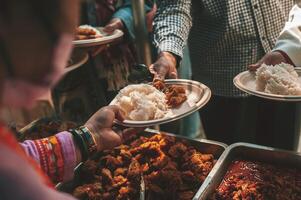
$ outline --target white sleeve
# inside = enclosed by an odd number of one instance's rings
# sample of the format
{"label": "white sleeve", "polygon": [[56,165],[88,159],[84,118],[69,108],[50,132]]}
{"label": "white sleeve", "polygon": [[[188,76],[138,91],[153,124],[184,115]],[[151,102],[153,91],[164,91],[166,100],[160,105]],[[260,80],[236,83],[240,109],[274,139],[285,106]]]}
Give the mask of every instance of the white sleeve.
{"label": "white sleeve", "polygon": [[281,31],[280,35],[277,40],[275,47],[273,50],[280,50],[286,53],[290,58],[295,65],[295,66],[300,67],[301,65],[301,8],[297,5],[295,5],[290,12],[289,16],[289,20],[285,25],[284,29]]}

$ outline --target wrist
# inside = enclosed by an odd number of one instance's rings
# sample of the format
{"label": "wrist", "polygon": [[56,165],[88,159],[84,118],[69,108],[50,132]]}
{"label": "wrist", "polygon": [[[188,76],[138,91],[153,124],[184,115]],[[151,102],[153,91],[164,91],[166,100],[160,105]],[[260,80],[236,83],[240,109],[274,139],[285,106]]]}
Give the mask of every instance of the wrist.
{"label": "wrist", "polygon": [[161,52],[160,52],[158,56],[158,58],[163,57],[167,58],[173,65],[173,66],[177,66],[177,59],[175,55],[169,52],[165,51]]}
{"label": "wrist", "polygon": [[294,66],[295,68],[295,65],[287,54],[287,53],[281,50],[276,50],[273,52],[277,52],[280,53],[283,58],[284,58],[285,62],[289,64]]}
{"label": "wrist", "polygon": [[73,136],[73,141],[74,141],[77,158],[77,162],[84,161],[88,159],[88,158],[96,153],[98,149],[96,140],[93,134],[87,127],[83,126],[76,129],[72,129],[69,131]]}
{"label": "wrist", "polygon": [[93,128],[95,127],[91,124],[85,124],[84,127],[86,127],[92,135],[94,138],[96,143],[97,151],[99,151],[103,150],[103,146],[101,142],[101,140],[99,136],[99,134],[96,134],[101,130],[99,129]]}

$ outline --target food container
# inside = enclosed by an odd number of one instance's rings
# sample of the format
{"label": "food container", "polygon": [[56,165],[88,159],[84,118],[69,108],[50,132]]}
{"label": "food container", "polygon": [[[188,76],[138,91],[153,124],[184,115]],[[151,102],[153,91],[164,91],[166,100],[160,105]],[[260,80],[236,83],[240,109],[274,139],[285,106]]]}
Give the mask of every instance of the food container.
{"label": "food container", "polygon": [[207,177],[200,189],[196,195],[199,200],[206,200],[214,193],[216,188],[218,187],[227,171],[229,166],[233,160],[237,158],[258,161],[271,164],[283,165],[284,166],[297,168],[301,169],[301,154],[294,152],[276,149],[274,148],[257,145],[245,143],[236,143],[231,145],[230,145],[222,155]]}
{"label": "food container", "polygon": [[[217,161],[228,146],[222,143],[203,139],[190,139],[185,137],[172,134],[168,133],[162,133],[164,134],[175,137],[182,140],[186,141],[201,152],[204,153],[212,154]],[[75,170],[75,176],[74,180],[68,183],[61,183],[57,184],[56,188],[59,190],[70,193],[77,185],[79,176],[77,176],[80,166],[81,168],[81,163]],[[138,135],[142,136],[150,137],[161,132],[154,130],[150,129],[146,129],[144,132]],[[198,191],[194,197],[193,199],[199,199],[200,191]]]}

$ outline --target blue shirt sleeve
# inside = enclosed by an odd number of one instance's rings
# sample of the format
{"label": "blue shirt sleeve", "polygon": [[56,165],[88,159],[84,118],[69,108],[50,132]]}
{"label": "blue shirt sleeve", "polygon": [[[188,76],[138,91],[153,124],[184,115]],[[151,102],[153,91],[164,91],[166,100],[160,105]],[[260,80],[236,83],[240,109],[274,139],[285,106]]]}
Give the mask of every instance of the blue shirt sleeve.
{"label": "blue shirt sleeve", "polygon": [[[135,39],[134,28],[134,20],[132,14],[131,0],[125,0],[123,5],[114,13],[113,18],[117,18],[121,19],[125,26],[127,32],[130,38],[130,39],[134,40]],[[151,5],[145,5],[145,9],[147,13],[148,12],[151,10]]]}

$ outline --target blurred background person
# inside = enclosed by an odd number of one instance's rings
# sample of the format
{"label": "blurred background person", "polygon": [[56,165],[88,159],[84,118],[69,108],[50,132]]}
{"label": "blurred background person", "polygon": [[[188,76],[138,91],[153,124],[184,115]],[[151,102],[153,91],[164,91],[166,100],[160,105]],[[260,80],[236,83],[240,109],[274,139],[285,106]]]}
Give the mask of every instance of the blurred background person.
{"label": "blurred background person", "polygon": [[[105,27],[104,30],[110,34],[115,30],[119,29],[123,31],[125,35],[122,39],[106,46],[106,49],[95,55],[91,55],[88,63],[74,71],[70,72],[54,89],[52,94],[54,105],[56,109],[56,113],[64,119],[82,123],[86,120],[97,110],[101,107],[109,104],[119,90],[128,84],[128,76],[133,66],[137,64],[136,59],[135,50],[133,45],[134,33],[134,27],[130,0],[121,1],[115,0],[95,0],[87,1],[81,3],[81,17],[80,24],[87,24],[96,27]],[[152,1],[146,1],[145,9],[149,14],[148,18],[152,20],[152,11],[153,5]]]}
{"label": "blurred background person", "polygon": [[[50,88],[59,80],[66,66],[72,47],[73,33],[77,25],[78,9],[78,2],[66,0],[52,1],[29,1],[23,2],[11,0],[2,2],[0,18],[0,24],[7,27],[0,32],[0,109],[10,106],[17,108],[29,108],[34,105],[37,99],[47,93]],[[37,200],[42,198],[46,200],[69,200],[74,199],[69,195],[63,194],[55,190],[52,182],[72,180],[74,167],[80,162],[85,160],[98,151],[109,149],[121,144],[126,134],[114,132],[111,128],[115,118],[123,120],[123,116],[118,107],[110,106],[100,110],[87,121],[84,126],[68,131],[64,131],[50,137],[37,140],[28,140],[20,144],[16,140],[10,130],[1,121],[0,126],[0,199],[5,200],[13,200],[26,199]]]}

